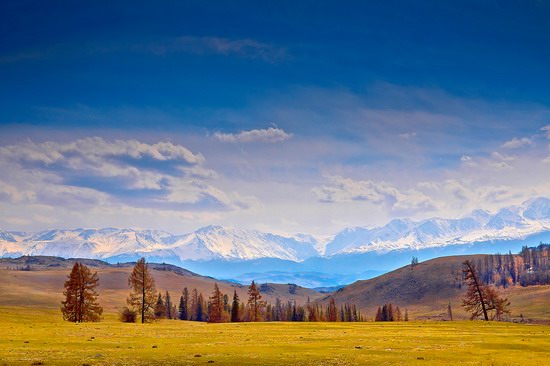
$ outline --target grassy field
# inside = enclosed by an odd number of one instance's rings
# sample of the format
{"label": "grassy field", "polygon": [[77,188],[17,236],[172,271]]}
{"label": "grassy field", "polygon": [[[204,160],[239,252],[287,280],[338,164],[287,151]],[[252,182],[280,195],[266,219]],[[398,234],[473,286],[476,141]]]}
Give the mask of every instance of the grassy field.
{"label": "grassy field", "polygon": [[351,364],[374,365],[413,364],[424,365],[447,364],[474,365],[542,365],[550,359],[550,327],[543,325],[528,325],[508,323],[460,322],[354,323],[263,323],[211,324],[165,320],[151,324],[124,324],[117,321],[115,315],[109,313],[102,323],[75,324],[62,321],[60,312],[28,308],[0,307],[0,365],[133,365],[162,364],[166,365],[199,364],[247,365],[251,364],[274,365],[344,365]]}

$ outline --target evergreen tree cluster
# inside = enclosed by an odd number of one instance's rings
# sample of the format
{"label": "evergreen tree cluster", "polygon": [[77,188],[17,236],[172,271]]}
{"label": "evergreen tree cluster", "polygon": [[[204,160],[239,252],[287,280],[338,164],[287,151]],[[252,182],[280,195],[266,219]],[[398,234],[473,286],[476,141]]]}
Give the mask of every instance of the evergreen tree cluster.
{"label": "evergreen tree cluster", "polygon": [[[248,298],[246,303],[241,301],[235,289],[230,302],[228,295],[221,292],[217,284],[214,285],[214,290],[206,302],[205,297],[194,288],[191,292],[185,287],[179,302],[177,319],[184,320],[209,322],[213,323],[232,322],[286,321],[308,321],[312,322],[321,321],[363,321],[363,317],[354,304],[342,304],[341,309],[337,309],[334,299],[331,299],[329,304],[325,309],[317,303],[308,302],[305,306],[297,305],[295,301],[289,301],[285,304],[277,297],[274,304],[263,301],[259,288],[253,280],[248,289]],[[166,305],[163,301],[164,297],[159,294],[158,300],[159,318],[166,318]]]}
{"label": "evergreen tree cluster", "polygon": [[404,315],[398,306],[395,306],[391,303],[388,304],[384,304],[382,307],[378,307],[377,312],[375,316],[375,321],[409,321],[408,315],[408,311],[406,310]]}

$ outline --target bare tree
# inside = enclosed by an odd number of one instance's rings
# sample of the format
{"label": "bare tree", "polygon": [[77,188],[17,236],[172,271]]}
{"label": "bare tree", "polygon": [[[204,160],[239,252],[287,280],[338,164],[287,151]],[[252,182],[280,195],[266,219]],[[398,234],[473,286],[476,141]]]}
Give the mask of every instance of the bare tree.
{"label": "bare tree", "polygon": [[77,262],[74,265],[64,285],[65,289],[64,291],[65,301],[63,301],[61,309],[64,319],[73,322],[94,322],[100,320],[103,309],[98,305],[97,298],[98,295],[95,289],[98,285],[98,281],[97,272],[92,273],[86,265]]}
{"label": "bare tree", "polygon": [[128,284],[132,290],[127,300],[128,305],[132,306],[141,316],[141,322],[143,323],[154,318],[154,310],[156,303],[156,291],[154,279],[150,273],[148,266],[143,257],[136,264],[128,280]]}
{"label": "bare tree", "polygon": [[477,318],[483,315],[484,320],[500,320],[503,315],[510,313],[509,308],[510,303],[507,298],[502,298],[500,297],[496,288],[492,286],[486,286],[480,279],[473,264],[469,261],[465,261],[463,271],[465,275],[465,280],[468,284],[468,290],[463,301],[463,306],[467,312],[471,313],[471,319]]}
{"label": "bare tree", "polygon": [[496,320],[501,321],[503,314],[510,314],[509,307],[510,303],[507,298],[503,298],[499,297],[497,289],[492,286],[486,288],[485,295],[488,309],[490,312],[490,316],[491,320]]}

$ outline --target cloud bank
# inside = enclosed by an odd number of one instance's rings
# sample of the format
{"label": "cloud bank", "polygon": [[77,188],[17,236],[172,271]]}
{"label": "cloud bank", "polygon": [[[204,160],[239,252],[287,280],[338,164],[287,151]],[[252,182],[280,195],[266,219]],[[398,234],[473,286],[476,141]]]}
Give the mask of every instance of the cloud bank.
{"label": "cloud bank", "polygon": [[283,129],[270,127],[266,129],[255,129],[247,131],[242,131],[236,134],[218,132],[214,133],[213,138],[221,142],[234,143],[250,143],[255,142],[272,143],[281,142],[292,138],[293,134],[285,132]]}

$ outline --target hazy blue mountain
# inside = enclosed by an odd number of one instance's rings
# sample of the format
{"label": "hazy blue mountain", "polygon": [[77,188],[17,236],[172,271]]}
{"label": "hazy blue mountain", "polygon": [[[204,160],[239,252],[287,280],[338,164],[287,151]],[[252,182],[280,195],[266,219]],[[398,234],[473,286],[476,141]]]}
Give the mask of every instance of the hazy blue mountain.
{"label": "hazy blue mountain", "polygon": [[456,219],[433,218],[416,222],[407,218],[392,220],[384,226],[372,228],[362,227],[346,228],[333,236],[319,238],[309,234],[300,234],[285,236],[258,231],[216,226],[208,226],[184,235],[173,235],[164,231],[116,228],[60,230],[56,229],[33,233],[0,231],[0,256],[41,255],[101,259],[111,262],[134,261],[143,256],[150,261],[177,264],[199,273],[244,282],[250,281],[251,274],[268,282],[293,282],[314,287],[338,285],[361,278],[369,271],[385,271],[408,263],[413,255],[422,260],[444,255],[517,251],[523,245],[531,245],[550,240],[550,202],[548,198],[538,197],[519,206],[504,208],[493,215],[483,210],[475,210],[469,215]]}

